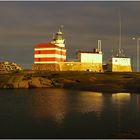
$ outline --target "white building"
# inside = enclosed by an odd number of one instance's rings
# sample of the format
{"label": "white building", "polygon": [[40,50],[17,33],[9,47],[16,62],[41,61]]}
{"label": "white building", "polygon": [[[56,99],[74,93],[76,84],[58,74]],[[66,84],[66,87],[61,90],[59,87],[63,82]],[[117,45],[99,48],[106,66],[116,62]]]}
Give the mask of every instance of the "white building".
{"label": "white building", "polygon": [[78,60],[82,63],[102,63],[102,53],[98,53],[90,52],[80,51],[82,52],[78,52]]}
{"label": "white building", "polygon": [[101,40],[98,40],[98,48],[93,50],[94,51],[87,52],[89,51],[78,51],[77,54],[78,61],[82,63],[93,63],[102,64],[102,58],[103,60],[102,56],[101,45]]}
{"label": "white building", "polygon": [[132,72],[131,63],[131,59],[128,57],[112,57],[109,61],[107,69],[107,71],[118,72]]}
{"label": "white building", "polygon": [[103,58],[101,48],[101,43],[99,39],[98,42],[98,48],[93,50],[94,51],[87,52],[89,51],[78,51],[77,54],[77,59],[79,63],[80,61],[81,65],[85,65],[86,68],[86,65],[90,65],[90,67],[89,71],[95,71],[99,72],[103,71],[102,68]]}

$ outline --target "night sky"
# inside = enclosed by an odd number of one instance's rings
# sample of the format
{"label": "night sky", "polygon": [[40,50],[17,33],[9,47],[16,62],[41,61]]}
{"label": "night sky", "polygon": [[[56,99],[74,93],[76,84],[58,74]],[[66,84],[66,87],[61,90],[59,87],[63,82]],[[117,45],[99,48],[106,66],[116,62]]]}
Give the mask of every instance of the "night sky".
{"label": "night sky", "polygon": [[112,54],[112,50],[116,51],[119,46],[119,9],[120,9],[122,25],[122,48],[124,49],[125,55],[132,58],[133,65],[135,70],[136,64],[136,40],[132,40],[132,37],[140,38],[140,1],[133,2],[131,1],[126,2],[116,1],[97,1],[99,2],[91,1],[88,2],[84,1],[76,1],[78,2],[70,1],[69,2],[63,1],[51,1],[53,2],[47,1],[34,1],[27,2],[29,1],[2,2],[1,0],[0,5],[0,61],[13,61],[21,65],[25,68],[30,68],[33,63],[33,46],[34,46],[40,43],[50,42],[52,39],[52,34],[58,31],[60,25],[64,25],[64,36],[66,40],[67,55],[67,59],[70,61],[74,60],[76,55],[75,54],[77,50],[83,50],[92,51],[97,45],[97,40],[102,40],[103,58],[105,63]]}

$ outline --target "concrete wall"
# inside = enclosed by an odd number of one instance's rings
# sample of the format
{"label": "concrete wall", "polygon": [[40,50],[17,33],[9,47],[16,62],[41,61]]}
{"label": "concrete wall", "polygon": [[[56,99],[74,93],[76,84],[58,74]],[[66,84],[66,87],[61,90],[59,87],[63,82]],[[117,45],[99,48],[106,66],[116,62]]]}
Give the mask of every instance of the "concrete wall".
{"label": "concrete wall", "polygon": [[60,71],[89,71],[102,72],[103,71],[102,67],[102,63],[88,63],[74,62],[63,62],[65,63],[60,62],[59,64],[60,68]]}
{"label": "concrete wall", "polygon": [[102,64],[100,63],[89,63],[73,62],[60,62],[57,64],[33,64],[32,66],[32,70],[41,70],[56,71],[88,71],[101,72],[103,71],[102,66]]}
{"label": "concrete wall", "polygon": [[32,70],[41,70],[54,71],[60,71],[59,64],[33,64],[32,66]]}
{"label": "concrete wall", "polygon": [[112,72],[132,72],[132,70],[131,66],[127,66],[117,65],[112,65]]}

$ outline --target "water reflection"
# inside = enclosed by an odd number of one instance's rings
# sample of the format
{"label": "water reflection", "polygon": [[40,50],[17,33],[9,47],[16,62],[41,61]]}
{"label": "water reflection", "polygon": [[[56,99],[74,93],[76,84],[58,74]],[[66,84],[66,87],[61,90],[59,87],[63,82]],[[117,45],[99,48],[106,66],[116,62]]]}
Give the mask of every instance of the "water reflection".
{"label": "water reflection", "polygon": [[[70,114],[81,113],[81,115],[85,115],[85,117],[87,113],[92,113],[97,120],[101,120],[106,119],[106,124],[108,121],[108,126],[110,122],[110,117],[114,116],[114,120],[113,122],[117,129],[119,131],[126,125],[125,122],[124,118],[125,118],[130,121],[134,118],[138,120],[139,115],[137,110],[138,106],[135,105],[140,105],[140,101],[138,101],[139,97],[133,101],[132,102],[133,97],[131,93],[115,93],[111,94],[111,93],[108,94],[96,92],[77,91],[58,89],[36,89],[34,93],[30,102],[30,113],[31,111],[33,117],[37,119],[51,120],[55,122],[57,123],[55,124],[61,124],[65,122],[66,121],[66,117],[70,115]],[[127,119],[126,117],[129,113],[131,111],[131,115]],[[130,107],[132,106],[136,106],[135,108]],[[108,113],[108,116],[103,116]],[[131,104],[133,103],[134,105]]]}
{"label": "water reflection", "polygon": [[79,94],[76,108],[77,112],[87,113],[90,112],[95,112],[95,113],[99,118],[100,116],[100,114],[102,110],[103,104],[103,98],[102,93],[94,92],[80,92]]}
{"label": "water reflection", "polygon": [[70,91],[59,89],[46,89],[42,90],[37,89],[35,94],[32,99],[30,105],[31,112],[32,112],[34,117],[37,118],[50,118],[57,122],[58,123],[62,123],[63,120],[66,114],[67,114],[70,112],[80,112],[82,113],[95,112],[98,117],[99,117],[102,110],[103,103],[102,94],[103,93],[91,92],[80,92]]}
{"label": "water reflection", "polygon": [[129,101],[131,98],[131,94],[129,93],[116,93],[112,94],[112,100],[115,101]]}
{"label": "water reflection", "polygon": [[35,95],[33,97],[31,105],[30,103],[31,110],[33,114],[34,117],[39,118],[43,118],[43,119],[47,118],[51,118],[57,122],[57,123],[61,123],[61,122],[64,118],[66,112],[68,112],[68,110],[67,99],[66,94],[64,94],[63,90],[59,90],[53,89],[55,90],[45,89],[40,89],[42,90],[37,89]]}
{"label": "water reflection", "polygon": [[119,132],[130,130],[140,130],[140,94],[130,93],[100,93],[94,92],[78,91],[58,89],[46,89],[42,89],[18,90],[1,90],[0,93],[0,113],[1,111],[0,120],[1,125],[0,130],[0,137],[12,136],[24,138],[29,136],[29,138],[33,137],[42,138],[101,138],[109,137],[113,134],[119,134]]}
{"label": "water reflection", "polygon": [[128,107],[131,102],[131,93],[115,93],[113,94],[112,95],[112,101],[113,107],[115,111],[117,114],[116,115],[117,119],[117,123],[118,131],[122,131],[121,130],[123,126],[122,125],[124,121],[123,118],[123,116],[127,115],[123,113],[127,113],[125,112],[124,111],[124,107],[127,106]]}

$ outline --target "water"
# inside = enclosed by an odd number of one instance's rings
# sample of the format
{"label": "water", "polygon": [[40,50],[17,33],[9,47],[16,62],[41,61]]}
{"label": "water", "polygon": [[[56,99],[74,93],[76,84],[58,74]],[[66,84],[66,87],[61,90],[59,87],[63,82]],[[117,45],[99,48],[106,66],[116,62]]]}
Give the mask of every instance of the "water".
{"label": "water", "polygon": [[101,93],[93,92],[77,91],[58,89],[22,89],[14,90],[6,89],[2,90],[1,88],[0,93],[0,138],[103,138],[112,136],[124,131],[133,130],[140,130],[140,94],[122,93],[113,94],[109,93]]}

